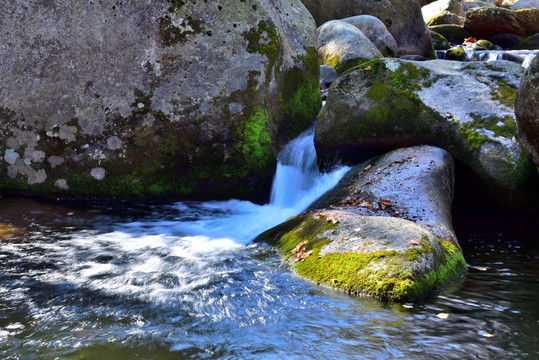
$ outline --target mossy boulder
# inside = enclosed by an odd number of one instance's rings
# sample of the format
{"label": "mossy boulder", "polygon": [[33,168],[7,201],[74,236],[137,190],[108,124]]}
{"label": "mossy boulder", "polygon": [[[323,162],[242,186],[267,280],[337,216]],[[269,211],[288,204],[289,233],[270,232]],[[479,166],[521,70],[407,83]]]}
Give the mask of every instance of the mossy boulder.
{"label": "mossy boulder", "polygon": [[334,68],[340,73],[352,67],[369,60],[382,57],[382,53],[377,48],[362,31],[355,26],[343,21],[337,20],[333,20],[325,23],[318,28],[317,46],[319,59],[321,64],[328,65]]}
{"label": "mossy boulder", "polygon": [[396,41],[398,46],[398,51],[397,56],[410,54],[421,55],[432,59],[434,54],[427,27],[422,17],[420,5],[416,0],[384,0],[368,1],[346,0],[302,0],[306,7],[313,16],[317,24],[321,25],[330,20],[341,19],[361,15],[371,15],[381,20]]}
{"label": "mossy boulder", "polygon": [[537,175],[530,158],[520,145],[514,117],[514,101],[523,71],[520,65],[511,62],[501,61],[485,63],[477,62],[454,62],[441,60],[418,62],[395,59],[382,59],[368,62],[341,75],[329,90],[326,104],[319,116],[315,136],[315,144],[318,156],[324,166],[339,159],[348,164],[356,164],[381,153],[401,147],[423,144],[439,146],[447,150],[457,159],[468,166],[499,201],[516,206],[529,200],[529,184]]}
{"label": "mossy boulder", "polygon": [[437,32],[443,36],[449,41],[454,44],[462,44],[465,38],[470,36],[469,32],[461,26],[452,24],[446,24],[442,25],[437,25],[429,26],[430,30]]}
{"label": "mossy boulder", "polygon": [[319,66],[316,51],[316,29],[313,19],[299,0],[285,1],[216,2],[159,0],[150,2],[118,2],[113,5],[103,2],[77,2],[54,0],[28,6],[13,1],[2,5],[2,28],[3,38],[0,95],[0,191],[17,191],[54,196],[135,198],[142,197],[180,197],[211,198],[232,196],[263,201],[268,197],[278,149],[312,123],[320,107]]}
{"label": "mossy boulder", "polygon": [[467,55],[463,47],[459,45],[451,48],[446,51],[444,59],[447,60],[462,61],[466,60]]}
{"label": "mossy boulder", "polygon": [[539,169],[539,57],[536,56],[532,61],[523,78],[517,93],[515,111],[518,131],[521,137],[522,143],[531,156],[535,164]]}
{"label": "mossy boulder", "polygon": [[530,36],[524,39],[517,44],[514,48],[514,49],[525,50],[538,50],[539,48],[539,33]]}
{"label": "mossy boulder", "polygon": [[434,49],[437,50],[446,50],[450,48],[451,46],[449,42],[445,37],[438,33],[434,31],[430,30],[430,33]]}
{"label": "mossy boulder", "polygon": [[534,9],[512,10],[498,7],[496,8],[474,8],[467,11],[466,18],[464,26],[474,37],[479,38],[491,39],[494,35],[502,33],[514,34],[525,37],[533,35],[539,31],[539,9]]}
{"label": "mossy boulder", "polygon": [[450,212],[452,195],[452,158],[446,151],[433,147],[423,146],[397,150],[355,167],[348,172],[336,188],[316,202],[308,211],[262,234],[256,241],[264,241],[274,246],[289,263],[297,274],[317,283],[337,288],[353,294],[364,294],[383,299],[402,301],[423,297],[433,291],[443,288],[466,273],[466,264],[452,229]]}

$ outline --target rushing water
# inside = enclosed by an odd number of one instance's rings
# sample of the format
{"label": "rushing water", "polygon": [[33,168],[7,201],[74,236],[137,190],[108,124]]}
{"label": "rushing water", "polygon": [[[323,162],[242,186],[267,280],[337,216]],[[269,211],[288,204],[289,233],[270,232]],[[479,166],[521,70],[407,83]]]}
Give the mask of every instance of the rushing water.
{"label": "rushing water", "polygon": [[[529,67],[530,64],[533,59],[539,52],[538,50],[474,50],[469,47],[462,47],[466,55],[465,61],[490,61],[503,60],[515,62],[521,64],[525,68]],[[447,50],[435,50],[438,59],[446,59]]]}
{"label": "rushing water", "polygon": [[251,243],[252,238],[265,229],[299,212],[339,180],[346,168],[324,175],[317,174],[311,132],[291,143],[281,155],[270,204],[260,206],[241,201],[159,204],[55,204],[8,198],[0,199],[0,233],[8,233],[0,245],[0,359],[11,359],[533,359],[539,356],[538,266],[539,250],[537,243],[525,238],[472,234],[460,239],[470,265],[481,268],[436,296],[409,304],[399,304],[362,297],[353,297],[314,285],[295,276],[268,246]]}

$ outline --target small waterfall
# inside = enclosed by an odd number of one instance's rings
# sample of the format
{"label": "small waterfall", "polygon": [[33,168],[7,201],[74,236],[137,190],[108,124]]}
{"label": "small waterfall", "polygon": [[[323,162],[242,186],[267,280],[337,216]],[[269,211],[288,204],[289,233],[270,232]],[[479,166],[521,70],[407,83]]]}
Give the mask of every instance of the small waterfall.
{"label": "small waterfall", "polygon": [[305,192],[312,188],[319,173],[313,137],[314,133],[314,126],[289,143],[281,153],[278,158],[278,163],[273,182],[270,204],[275,206],[286,207],[297,202],[303,196]]}
{"label": "small waterfall", "polygon": [[[222,215],[203,217],[197,220],[185,222],[160,223],[155,231],[162,234],[165,226],[173,234],[180,234],[198,236],[205,236],[211,239],[229,239],[237,243],[247,243],[262,232],[302,212],[313,202],[327,191],[334,187],[350,167],[338,167],[331,172],[321,174],[318,169],[316,153],[314,145],[314,126],[287,144],[278,157],[278,163],[272,186],[271,199],[268,204],[260,206],[247,201],[234,200],[206,202],[196,205],[201,212],[218,213]],[[187,205],[178,202],[177,207],[182,208]]]}

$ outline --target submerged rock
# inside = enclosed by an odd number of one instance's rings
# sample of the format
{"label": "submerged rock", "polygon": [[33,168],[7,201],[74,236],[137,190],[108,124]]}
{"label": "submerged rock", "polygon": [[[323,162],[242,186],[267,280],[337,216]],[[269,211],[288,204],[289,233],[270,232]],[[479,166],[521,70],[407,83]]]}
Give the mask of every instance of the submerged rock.
{"label": "submerged rock", "polygon": [[114,3],[52,0],[28,5],[23,1],[2,2],[0,6],[0,32],[2,36],[0,75],[2,82],[0,86],[0,190],[15,190],[50,195],[128,197],[213,197],[232,196],[262,200],[268,197],[278,149],[312,123],[320,107],[319,66],[316,51],[316,29],[313,19],[299,0],[283,1],[254,0],[249,2],[137,1]]}
{"label": "submerged rock", "polygon": [[317,46],[318,50],[318,54],[321,64],[328,65],[336,69],[338,73],[342,72],[347,69],[367,60],[383,57],[382,54],[363,32],[355,26],[343,21],[337,20],[333,20],[325,23],[318,28]]}
{"label": "submerged rock", "polygon": [[338,288],[353,294],[365,294],[379,298],[403,301],[424,296],[433,291],[443,288],[466,272],[466,265],[451,225],[452,178],[453,164],[451,156],[445,151],[434,147],[423,146],[397,150],[351,169],[335,189],[326,194],[306,212],[262,234],[257,240],[271,243],[291,264],[298,274],[314,282]]}
{"label": "submerged rock", "polygon": [[315,137],[315,144],[319,158],[323,163],[330,164],[338,158],[348,164],[355,164],[389,150],[411,145],[428,144],[443,147],[459,160],[468,166],[500,202],[516,206],[528,200],[528,184],[537,174],[529,157],[518,142],[514,116],[514,100],[523,70],[520,65],[505,61],[464,63],[441,60],[415,62],[396,59],[381,59],[368,62],[342,75],[330,88],[326,105],[319,115]]}
{"label": "submerged rock", "polygon": [[539,169],[539,58],[537,55],[532,61],[524,76],[520,85],[516,99],[515,110],[518,130],[523,144],[526,149],[531,155],[535,164]]}

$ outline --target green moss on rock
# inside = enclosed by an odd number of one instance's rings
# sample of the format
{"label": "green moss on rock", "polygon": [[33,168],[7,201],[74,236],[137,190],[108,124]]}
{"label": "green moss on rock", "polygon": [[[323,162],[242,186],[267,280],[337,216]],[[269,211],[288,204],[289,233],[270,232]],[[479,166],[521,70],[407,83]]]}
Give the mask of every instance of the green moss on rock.
{"label": "green moss on rock", "polygon": [[[306,215],[286,222],[262,234],[258,240],[267,242],[275,247],[285,259],[289,259],[298,275],[317,283],[337,288],[352,294],[364,294],[378,298],[403,301],[424,296],[434,290],[443,288],[466,272],[466,263],[459,248],[446,240],[438,239],[440,246],[435,247],[422,240],[420,248],[413,248],[403,252],[391,250],[382,250],[365,253],[358,252],[332,253],[321,255],[321,250],[330,240],[322,235],[338,225],[310,215]],[[292,251],[303,241],[308,241],[303,250],[311,253],[303,262],[292,262]],[[419,265],[427,258],[432,256],[436,259],[430,271],[422,272]]]}
{"label": "green moss on rock", "polygon": [[458,46],[447,50],[446,55],[446,59],[449,60],[462,61],[466,59],[466,54],[464,50],[461,46]]}

